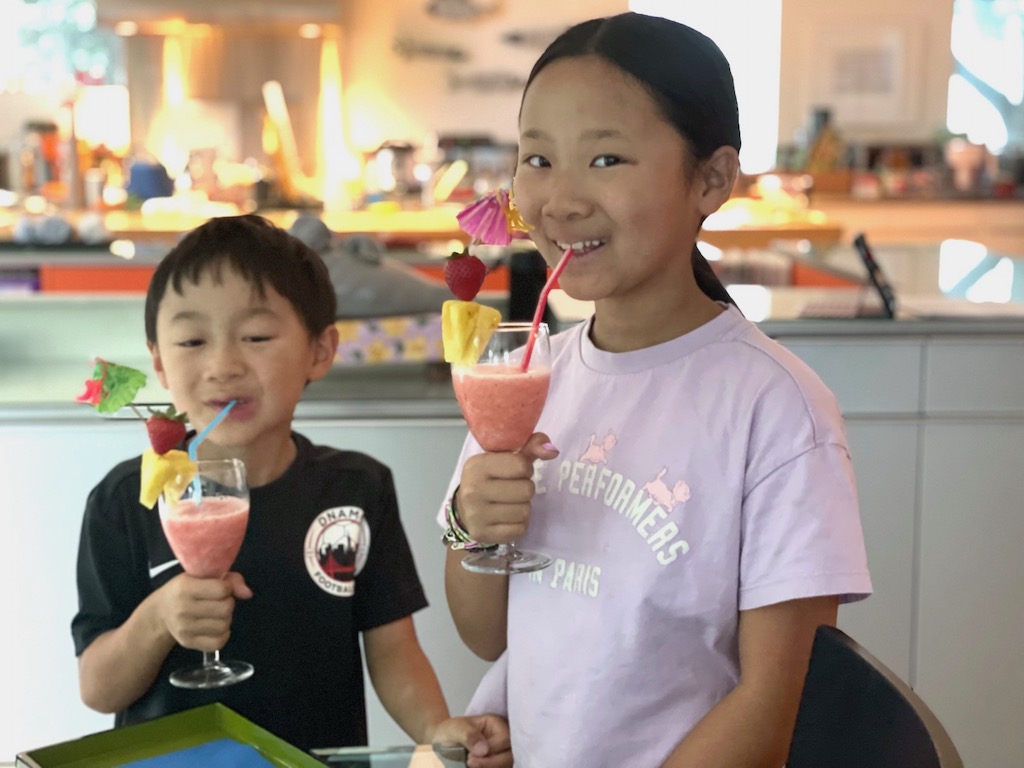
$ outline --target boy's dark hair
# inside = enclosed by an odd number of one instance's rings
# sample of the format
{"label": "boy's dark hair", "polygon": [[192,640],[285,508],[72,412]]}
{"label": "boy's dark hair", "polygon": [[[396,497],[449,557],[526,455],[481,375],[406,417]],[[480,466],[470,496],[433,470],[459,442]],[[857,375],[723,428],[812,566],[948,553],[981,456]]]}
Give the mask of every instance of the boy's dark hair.
{"label": "boy's dark hair", "polygon": [[188,233],[161,261],[149,285],[145,305],[145,326],[147,341],[157,342],[156,324],[159,307],[168,288],[180,293],[185,280],[195,284],[208,272],[218,281],[225,266],[235,271],[249,283],[261,298],[265,297],[267,284],[292,304],[313,339],[336,319],[336,295],[324,262],[317,253],[298,239],[259,215],[248,215],[214,218]]}
{"label": "boy's dark hair", "polygon": [[[609,17],[589,20],[571,27],[554,40],[536,61],[528,78],[524,93],[539,73],[550,64],[560,59],[590,55],[599,57],[629,75],[648,91],[666,119],[686,142],[693,160],[704,161],[722,146],[732,146],[738,151],[741,144],[737,100],[730,65],[721,50],[710,38],[683,24],[663,18],[629,12]],[[694,273],[701,291],[717,301],[734,302],[695,245],[692,255]]]}

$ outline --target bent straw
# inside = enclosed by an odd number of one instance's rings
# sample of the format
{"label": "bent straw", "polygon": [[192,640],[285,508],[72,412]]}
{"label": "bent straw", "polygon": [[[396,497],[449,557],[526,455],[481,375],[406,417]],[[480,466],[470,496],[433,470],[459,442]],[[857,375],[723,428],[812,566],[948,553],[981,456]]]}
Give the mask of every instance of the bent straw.
{"label": "bent straw", "polygon": [[521,367],[522,373],[527,371],[541,320],[543,316],[549,293],[566,266],[573,253],[572,247],[566,249],[562,256],[556,265],[540,293],[531,328],[531,333],[527,343]]}
{"label": "bent straw", "polygon": [[[208,435],[227,415],[229,411],[233,408],[237,401],[232,399],[225,406],[214,418],[197,436],[189,445],[187,451],[190,461],[197,462],[197,450],[199,445]],[[193,500],[197,507],[201,504],[202,497],[200,480],[198,472],[193,481]]]}

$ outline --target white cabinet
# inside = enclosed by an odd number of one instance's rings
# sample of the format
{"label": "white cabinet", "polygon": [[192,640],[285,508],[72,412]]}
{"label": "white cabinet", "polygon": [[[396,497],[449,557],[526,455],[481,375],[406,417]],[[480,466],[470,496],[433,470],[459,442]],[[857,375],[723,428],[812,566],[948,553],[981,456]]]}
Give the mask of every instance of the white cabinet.
{"label": "white cabinet", "polygon": [[8,699],[0,724],[0,762],[13,761],[15,753],[113,727],[113,717],[97,714],[81,704],[77,682],[77,665],[70,627],[77,605],[75,566],[82,513],[89,490],[119,461],[138,453],[144,433],[139,423],[98,421],[94,424],[83,423],[46,425],[0,426],[0,464],[5,491],[0,518],[0,583],[4,586],[0,602],[4,619],[0,640],[0,689]]}
{"label": "white cabinet", "polygon": [[921,498],[920,567],[915,687],[947,727],[966,764],[972,768],[1001,768],[1024,765],[1024,512],[1024,419],[1004,417],[987,421],[960,419],[928,422],[924,428]]}
{"label": "white cabinet", "polygon": [[913,633],[914,541],[917,513],[916,494],[918,454],[918,425],[912,421],[889,422],[848,419],[847,429],[856,475],[863,527],[874,592],[867,600],[841,606],[838,625],[867,648],[904,680],[910,680]]}
{"label": "white cabinet", "polygon": [[917,336],[779,339],[817,371],[836,395],[845,416],[857,480],[874,594],[866,601],[841,608],[839,624],[917,690],[946,727],[969,768],[1001,768],[1024,765],[1024,519],[1024,337],[1013,335],[990,336],[943,333]]}

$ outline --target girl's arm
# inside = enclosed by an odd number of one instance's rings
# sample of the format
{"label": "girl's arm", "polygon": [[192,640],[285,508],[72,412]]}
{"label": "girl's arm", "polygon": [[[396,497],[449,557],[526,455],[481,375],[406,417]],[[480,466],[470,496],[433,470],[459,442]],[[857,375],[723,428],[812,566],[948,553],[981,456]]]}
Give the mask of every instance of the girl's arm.
{"label": "girl's arm", "polygon": [[[545,433],[535,433],[521,451],[514,453],[485,453],[472,456],[463,463],[455,504],[461,522],[475,540],[491,544],[512,542],[526,533],[534,495],[533,464],[535,460],[550,460],[558,455]],[[474,574],[461,567],[463,551],[448,551],[445,572],[446,595],[452,617],[462,640],[478,656],[489,661],[495,661],[506,648],[507,638],[508,577],[488,574]]]}
{"label": "girl's arm", "polygon": [[448,550],[445,569],[445,583],[447,600],[455,625],[462,640],[471,651],[484,660],[495,661],[505,649],[507,641],[508,576],[471,573],[460,565],[464,552]]}
{"label": "girl's arm", "polygon": [[735,768],[781,768],[786,760],[802,692],[815,631],[822,624],[835,625],[839,598],[831,596],[795,600],[741,612],[739,622],[740,683],[704,716],[664,763],[664,768],[694,767]]}

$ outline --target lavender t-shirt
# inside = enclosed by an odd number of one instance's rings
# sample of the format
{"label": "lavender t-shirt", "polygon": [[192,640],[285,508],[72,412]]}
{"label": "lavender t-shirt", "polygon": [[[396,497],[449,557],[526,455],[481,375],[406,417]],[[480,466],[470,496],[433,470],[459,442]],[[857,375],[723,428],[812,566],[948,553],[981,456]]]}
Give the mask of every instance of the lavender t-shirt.
{"label": "lavender t-shirt", "polygon": [[[681,337],[647,349],[617,354],[597,350],[588,339],[589,322],[554,337],[552,387],[538,427],[560,450],[560,457],[537,465],[535,497],[529,531],[518,544],[550,554],[555,562],[544,571],[510,578],[507,651],[481,683],[469,710],[508,711],[517,767],[622,765],[659,766],[689,731],[738,682],[738,612],[802,597],[840,595],[845,602],[871,593],[854,481],[843,422],[833,395],[807,366],[731,308],[708,323]],[[465,458],[481,449],[469,438],[448,491],[453,493]]]}

